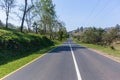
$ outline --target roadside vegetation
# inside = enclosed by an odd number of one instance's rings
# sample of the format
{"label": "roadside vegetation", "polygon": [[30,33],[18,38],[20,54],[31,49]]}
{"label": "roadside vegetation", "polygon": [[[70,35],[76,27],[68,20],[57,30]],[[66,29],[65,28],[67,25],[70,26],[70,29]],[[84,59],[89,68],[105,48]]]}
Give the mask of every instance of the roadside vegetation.
{"label": "roadside vegetation", "polygon": [[21,33],[8,30],[0,30],[0,65],[7,63],[16,59],[18,59],[22,57],[26,56],[34,52],[35,51],[51,46],[55,45],[54,44],[54,42],[47,38],[47,37],[39,35],[37,35],[33,33]]}
{"label": "roadside vegetation", "polygon": [[73,41],[80,44],[80,45],[85,47],[94,49],[100,51],[109,55],[116,56],[116,57],[120,57],[120,47],[118,50],[117,48],[119,47],[114,46],[116,50],[114,50],[107,46],[104,46],[93,44],[84,43],[77,40],[75,40]]}
{"label": "roadside vegetation", "polygon": [[[56,45],[62,44],[66,39],[68,36],[67,31],[65,27],[65,23],[62,21],[58,19],[55,9],[55,4],[53,4],[52,0],[24,0],[24,3],[18,5],[16,0],[0,0],[0,8],[5,12],[6,18],[6,23],[3,23],[0,19],[0,78],[2,78],[4,76],[17,69],[31,61],[40,56],[46,52],[56,47],[58,46]],[[21,22],[20,25],[16,26],[14,26],[14,23],[9,23],[9,17],[10,19],[12,14],[13,15]],[[17,11],[14,10],[18,9],[17,10]]]}
{"label": "roadside vegetation", "polygon": [[33,33],[26,33],[16,32],[16,30],[6,29],[8,30],[2,29],[0,29],[0,78],[1,78],[7,74],[15,70],[29,62],[45,53],[50,50],[56,47],[58,46],[56,45],[62,44],[62,43],[65,39],[61,41],[62,40],[51,40],[44,35],[37,34]]}
{"label": "roadside vegetation", "polygon": [[72,35],[76,40],[76,42],[80,43],[82,45],[87,47],[96,49],[107,53],[112,55],[119,56],[120,58],[120,25],[117,24],[115,27],[106,28],[106,29],[101,28],[97,28],[93,27],[83,28],[84,27],[79,28],[72,33]]}
{"label": "roadside vegetation", "polygon": [[[3,53],[0,53],[0,57],[2,54],[2,56],[6,56],[6,60],[5,58],[4,61],[2,59],[2,63],[3,63],[5,64],[1,64],[0,67],[0,78],[1,78],[10,73],[23,66],[33,60],[39,57],[44,54],[50,50],[55,48],[56,47],[58,46],[50,46],[36,51],[34,51],[21,53],[12,51],[4,50],[3,49]],[[16,55],[12,55],[15,54],[16,53]]]}

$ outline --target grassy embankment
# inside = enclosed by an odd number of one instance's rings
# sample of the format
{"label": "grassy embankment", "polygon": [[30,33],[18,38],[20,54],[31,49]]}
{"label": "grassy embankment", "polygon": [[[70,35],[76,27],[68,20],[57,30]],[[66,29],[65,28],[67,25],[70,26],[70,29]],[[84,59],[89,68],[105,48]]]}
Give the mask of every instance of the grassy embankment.
{"label": "grassy embankment", "polygon": [[[88,48],[90,48],[104,52],[109,55],[114,55],[112,56],[120,57],[120,45],[119,44],[113,47],[116,49],[114,50],[109,47],[102,46],[98,45],[92,44],[83,43],[77,40],[74,40],[74,42],[79,43],[79,44]],[[119,46],[119,47],[118,48],[118,46]]]}
{"label": "grassy embankment", "polygon": [[52,41],[45,37],[46,36],[37,35],[39,34],[29,33],[22,33],[11,30],[0,30],[0,78],[1,78],[8,74],[24,65],[38,57],[52,49],[56,47],[60,44],[63,42],[56,41]]}

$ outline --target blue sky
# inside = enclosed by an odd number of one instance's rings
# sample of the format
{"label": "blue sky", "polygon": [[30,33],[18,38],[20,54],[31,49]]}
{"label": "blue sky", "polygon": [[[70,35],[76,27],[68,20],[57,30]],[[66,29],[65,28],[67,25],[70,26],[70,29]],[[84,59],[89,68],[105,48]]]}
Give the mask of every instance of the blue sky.
{"label": "blue sky", "polygon": [[66,24],[67,29],[68,31],[76,29],[78,27],[82,27],[80,26],[87,27],[91,26],[100,27],[111,27],[117,25],[115,24],[120,24],[120,0],[53,0],[53,1],[56,5],[56,10],[57,14],[61,20],[63,20]]}
{"label": "blue sky", "polygon": [[[53,1],[56,5],[56,11],[59,18],[61,20],[65,22],[67,30],[70,31],[82,26],[85,27],[95,26],[96,27],[103,27],[103,28],[107,27],[111,27],[117,25],[115,24],[120,24],[120,0],[53,0]],[[10,22],[15,24],[16,25],[20,25],[20,21],[19,20],[16,16],[12,15],[13,17],[14,18],[9,20]],[[4,23],[5,21],[5,17],[4,12],[0,10],[0,21],[1,19]],[[21,2],[23,0],[17,0]]]}

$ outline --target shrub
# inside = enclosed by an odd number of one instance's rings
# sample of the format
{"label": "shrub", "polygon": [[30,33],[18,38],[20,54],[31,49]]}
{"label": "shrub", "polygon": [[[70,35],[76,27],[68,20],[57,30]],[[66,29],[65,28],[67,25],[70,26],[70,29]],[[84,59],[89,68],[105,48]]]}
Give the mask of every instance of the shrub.
{"label": "shrub", "polygon": [[7,30],[0,30],[0,49],[6,48],[5,49],[21,50],[25,49],[23,50],[30,50],[32,48],[42,48],[47,47],[53,45],[53,42],[46,37],[47,36],[42,36],[37,34],[31,33],[29,34],[25,33],[21,33],[13,31]]}

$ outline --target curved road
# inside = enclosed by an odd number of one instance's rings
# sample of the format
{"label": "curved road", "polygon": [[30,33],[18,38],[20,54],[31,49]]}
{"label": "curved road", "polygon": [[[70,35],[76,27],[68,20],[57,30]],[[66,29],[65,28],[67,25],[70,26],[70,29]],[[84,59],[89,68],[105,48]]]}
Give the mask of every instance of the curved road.
{"label": "curved road", "polygon": [[118,63],[110,59],[100,55],[95,52],[92,51],[87,49],[87,48],[80,46],[77,44],[72,43],[71,41],[67,41],[61,46],[53,50],[41,58],[40,58],[32,63],[14,73],[9,76],[4,78],[3,80],[120,80],[120,63]]}

